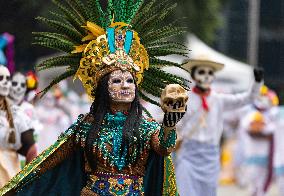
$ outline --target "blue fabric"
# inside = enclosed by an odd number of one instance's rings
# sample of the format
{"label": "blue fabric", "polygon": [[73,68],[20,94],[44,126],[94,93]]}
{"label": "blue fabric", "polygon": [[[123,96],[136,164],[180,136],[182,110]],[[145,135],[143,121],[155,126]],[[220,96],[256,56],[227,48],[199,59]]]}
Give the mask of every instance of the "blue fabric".
{"label": "blue fabric", "polygon": [[220,162],[219,147],[217,146],[193,140],[187,140],[182,143],[181,148],[177,155],[176,166],[176,175],[178,188],[180,196],[216,196],[217,192],[217,186],[220,168]]}
{"label": "blue fabric", "polygon": [[126,37],[124,45],[124,49],[127,54],[129,54],[132,44],[133,36],[133,32],[129,30],[126,32]]}
{"label": "blue fabric", "polygon": [[116,49],[115,44],[115,28],[107,28],[107,32],[108,42],[109,49],[111,53],[115,53]]}
{"label": "blue fabric", "polygon": [[7,64],[7,62],[4,51],[4,48],[7,44],[7,40],[2,36],[0,36],[0,64],[5,65]]}
{"label": "blue fabric", "polygon": [[280,176],[284,175],[284,166],[280,167],[276,167],[274,170],[276,176]]}
{"label": "blue fabric", "polygon": [[263,166],[267,166],[268,162],[268,157],[259,156],[255,156],[253,157],[249,157],[247,158],[245,163],[248,165],[252,165]]}
{"label": "blue fabric", "polygon": [[86,178],[83,167],[84,167],[83,154],[83,153],[80,149],[75,153],[54,168],[50,170],[45,173],[39,178],[35,180],[29,185],[25,186],[19,193],[18,191],[17,196],[40,196],[38,195],[51,196],[57,195],[64,196],[79,196],[82,188],[85,186]]}

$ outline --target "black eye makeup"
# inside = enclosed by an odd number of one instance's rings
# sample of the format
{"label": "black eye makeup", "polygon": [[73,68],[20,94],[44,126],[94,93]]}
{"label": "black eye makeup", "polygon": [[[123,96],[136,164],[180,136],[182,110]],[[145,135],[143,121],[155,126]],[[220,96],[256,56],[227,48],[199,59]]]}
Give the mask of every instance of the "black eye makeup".
{"label": "black eye makeup", "polygon": [[213,75],[213,71],[211,69],[208,73],[209,75]]}
{"label": "black eye makeup", "polygon": [[204,75],[205,73],[205,71],[203,70],[199,70],[198,73],[200,75]]}
{"label": "black eye makeup", "polygon": [[134,80],[132,78],[128,78],[126,81],[129,83],[134,83]]}
{"label": "black eye makeup", "polygon": [[18,82],[13,81],[12,84],[12,86],[17,86]]}
{"label": "black eye makeup", "polygon": [[121,83],[121,79],[115,78],[113,80],[112,78],[112,83],[119,84],[117,83]]}

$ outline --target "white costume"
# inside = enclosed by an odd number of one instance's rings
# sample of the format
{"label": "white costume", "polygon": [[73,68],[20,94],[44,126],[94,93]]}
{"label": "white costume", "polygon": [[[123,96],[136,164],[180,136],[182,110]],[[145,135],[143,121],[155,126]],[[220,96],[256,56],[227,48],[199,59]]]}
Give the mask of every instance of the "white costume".
{"label": "white costume", "polygon": [[199,60],[190,60],[188,63],[184,64],[184,68],[190,71],[192,78],[196,84],[191,93],[188,94],[189,98],[187,106],[187,111],[179,124],[177,128],[178,134],[182,141],[180,148],[177,154],[176,167],[176,171],[177,183],[180,195],[181,196],[215,196],[217,186],[220,167],[220,159],[219,144],[223,129],[224,112],[237,109],[253,101],[254,97],[258,95],[261,84],[262,76],[262,72],[258,70],[254,71],[256,81],[250,90],[244,93],[232,95],[233,94],[219,94],[213,91],[210,92],[210,87],[215,77],[214,73],[217,71],[222,69],[224,65],[205,59]]}
{"label": "white costume", "polygon": [[[0,65],[0,99],[1,103],[0,118],[0,188],[11,179],[16,173],[20,171],[20,163],[18,157],[18,153],[19,153],[27,157],[27,161],[29,161],[36,156],[36,150],[34,146],[33,129],[31,125],[30,120],[18,107],[9,103],[7,97],[13,84],[10,79],[10,73],[6,66]],[[23,85],[25,86],[25,82]]]}
{"label": "white costume", "polygon": [[26,115],[21,111],[19,107],[13,105],[12,107],[11,105],[11,114],[12,112],[14,126],[16,142],[12,144],[8,142],[8,137],[10,130],[8,120],[7,122],[6,112],[2,110],[0,112],[0,187],[1,187],[11,179],[14,175],[20,171],[20,163],[18,158],[18,154],[16,151],[20,149],[22,147],[21,138],[21,134],[28,130],[32,129],[30,122],[30,121]]}
{"label": "white costume", "polygon": [[[248,93],[239,94],[235,95],[211,93],[206,99],[209,106],[209,110],[208,112],[203,109],[201,99],[199,95],[195,93],[189,93],[190,100],[188,103],[188,109],[177,130],[179,131],[180,136],[183,140],[177,159],[176,171],[177,181],[180,193],[181,196],[185,196],[190,195],[194,196],[203,195],[215,195],[219,171],[219,144],[223,129],[223,112],[239,108],[249,103],[253,100],[253,97],[257,95],[261,84],[255,83],[251,91]],[[202,189],[199,186],[196,190],[192,184],[203,184],[206,188],[204,194],[198,191]]]}
{"label": "white costume", "polygon": [[49,92],[42,98],[42,99],[36,108],[36,111],[39,116],[38,117],[40,122],[42,123],[43,127],[48,127],[48,131],[47,129],[43,129],[39,132],[38,137],[38,151],[41,152],[51,145],[56,141],[58,137],[70,124],[70,120],[69,116],[60,109],[61,108],[56,107],[55,103],[56,101],[54,96]]}
{"label": "white costume", "polygon": [[263,118],[264,126],[261,132],[262,135],[267,136],[271,135],[275,132],[276,128],[277,116],[277,108],[273,108],[263,111],[258,110],[253,106],[251,106],[247,108],[247,110],[242,112],[242,117],[240,120],[240,133],[244,152],[246,171],[246,175],[251,193],[259,196],[263,196],[267,190],[271,181],[271,176],[273,171],[273,167],[272,158],[274,150],[274,146],[271,139],[267,138],[261,138],[249,135],[251,129],[250,127],[252,122],[254,121],[254,115],[258,112],[260,112]]}
{"label": "white costume", "polygon": [[279,191],[279,195],[282,196],[284,195],[284,155],[283,157],[284,149],[284,109],[282,108],[281,107],[277,121],[278,120],[277,128],[274,134],[275,151],[274,156],[274,170],[276,179],[278,186]]}

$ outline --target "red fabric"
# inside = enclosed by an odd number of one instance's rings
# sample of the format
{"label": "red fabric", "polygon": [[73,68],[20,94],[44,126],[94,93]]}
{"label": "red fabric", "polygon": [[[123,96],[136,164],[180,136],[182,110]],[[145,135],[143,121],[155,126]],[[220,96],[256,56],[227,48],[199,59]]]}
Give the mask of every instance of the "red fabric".
{"label": "red fabric", "polygon": [[269,142],[270,142],[269,151],[269,158],[268,169],[268,173],[266,181],[264,185],[264,192],[267,192],[268,189],[270,184],[271,184],[272,179],[273,175],[273,164],[274,148],[274,139],[273,135],[272,135]]}
{"label": "red fabric", "polygon": [[209,111],[209,106],[207,102],[206,97],[210,94],[211,90],[209,88],[209,90],[205,92],[200,90],[199,88],[195,87],[193,88],[193,92],[199,95],[202,101],[202,106],[205,111]]}

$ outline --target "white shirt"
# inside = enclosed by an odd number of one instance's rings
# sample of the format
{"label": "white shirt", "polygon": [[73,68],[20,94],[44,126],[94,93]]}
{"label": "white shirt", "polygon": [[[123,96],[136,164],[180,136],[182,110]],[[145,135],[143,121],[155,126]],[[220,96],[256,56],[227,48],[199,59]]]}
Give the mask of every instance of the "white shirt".
{"label": "white shirt", "polygon": [[[243,140],[244,151],[246,157],[268,157],[270,144],[268,140],[262,139],[256,139],[250,136],[248,132],[250,129],[250,123],[251,123],[253,119],[253,115],[259,111],[253,106],[249,106],[243,110],[241,110],[242,118],[240,118],[240,126],[239,130],[240,134],[240,139]],[[268,135],[275,132],[277,123],[276,116],[277,116],[277,112],[276,108],[272,108],[261,112],[264,119],[264,123],[265,123],[262,133]]]}
{"label": "white shirt", "polygon": [[197,94],[193,92],[188,92],[189,99],[187,107],[187,111],[181,121],[177,125],[177,130],[180,138],[187,139],[196,140],[200,142],[216,145],[220,145],[219,144],[223,129],[223,116],[224,112],[231,110],[237,109],[245,105],[250,103],[258,94],[262,83],[255,83],[250,90],[246,92],[233,95],[234,94],[219,94],[213,91],[206,98],[209,107],[209,111],[207,112],[203,109],[202,104],[201,97]]}
{"label": "white shirt", "polygon": [[20,149],[22,145],[21,142],[21,134],[26,131],[32,128],[31,123],[30,125],[30,120],[25,114],[19,107],[14,105],[10,105],[14,125],[16,142],[13,144],[9,143],[8,140],[9,134],[11,130],[9,123],[6,116],[6,111],[0,110],[0,148],[16,150]]}

